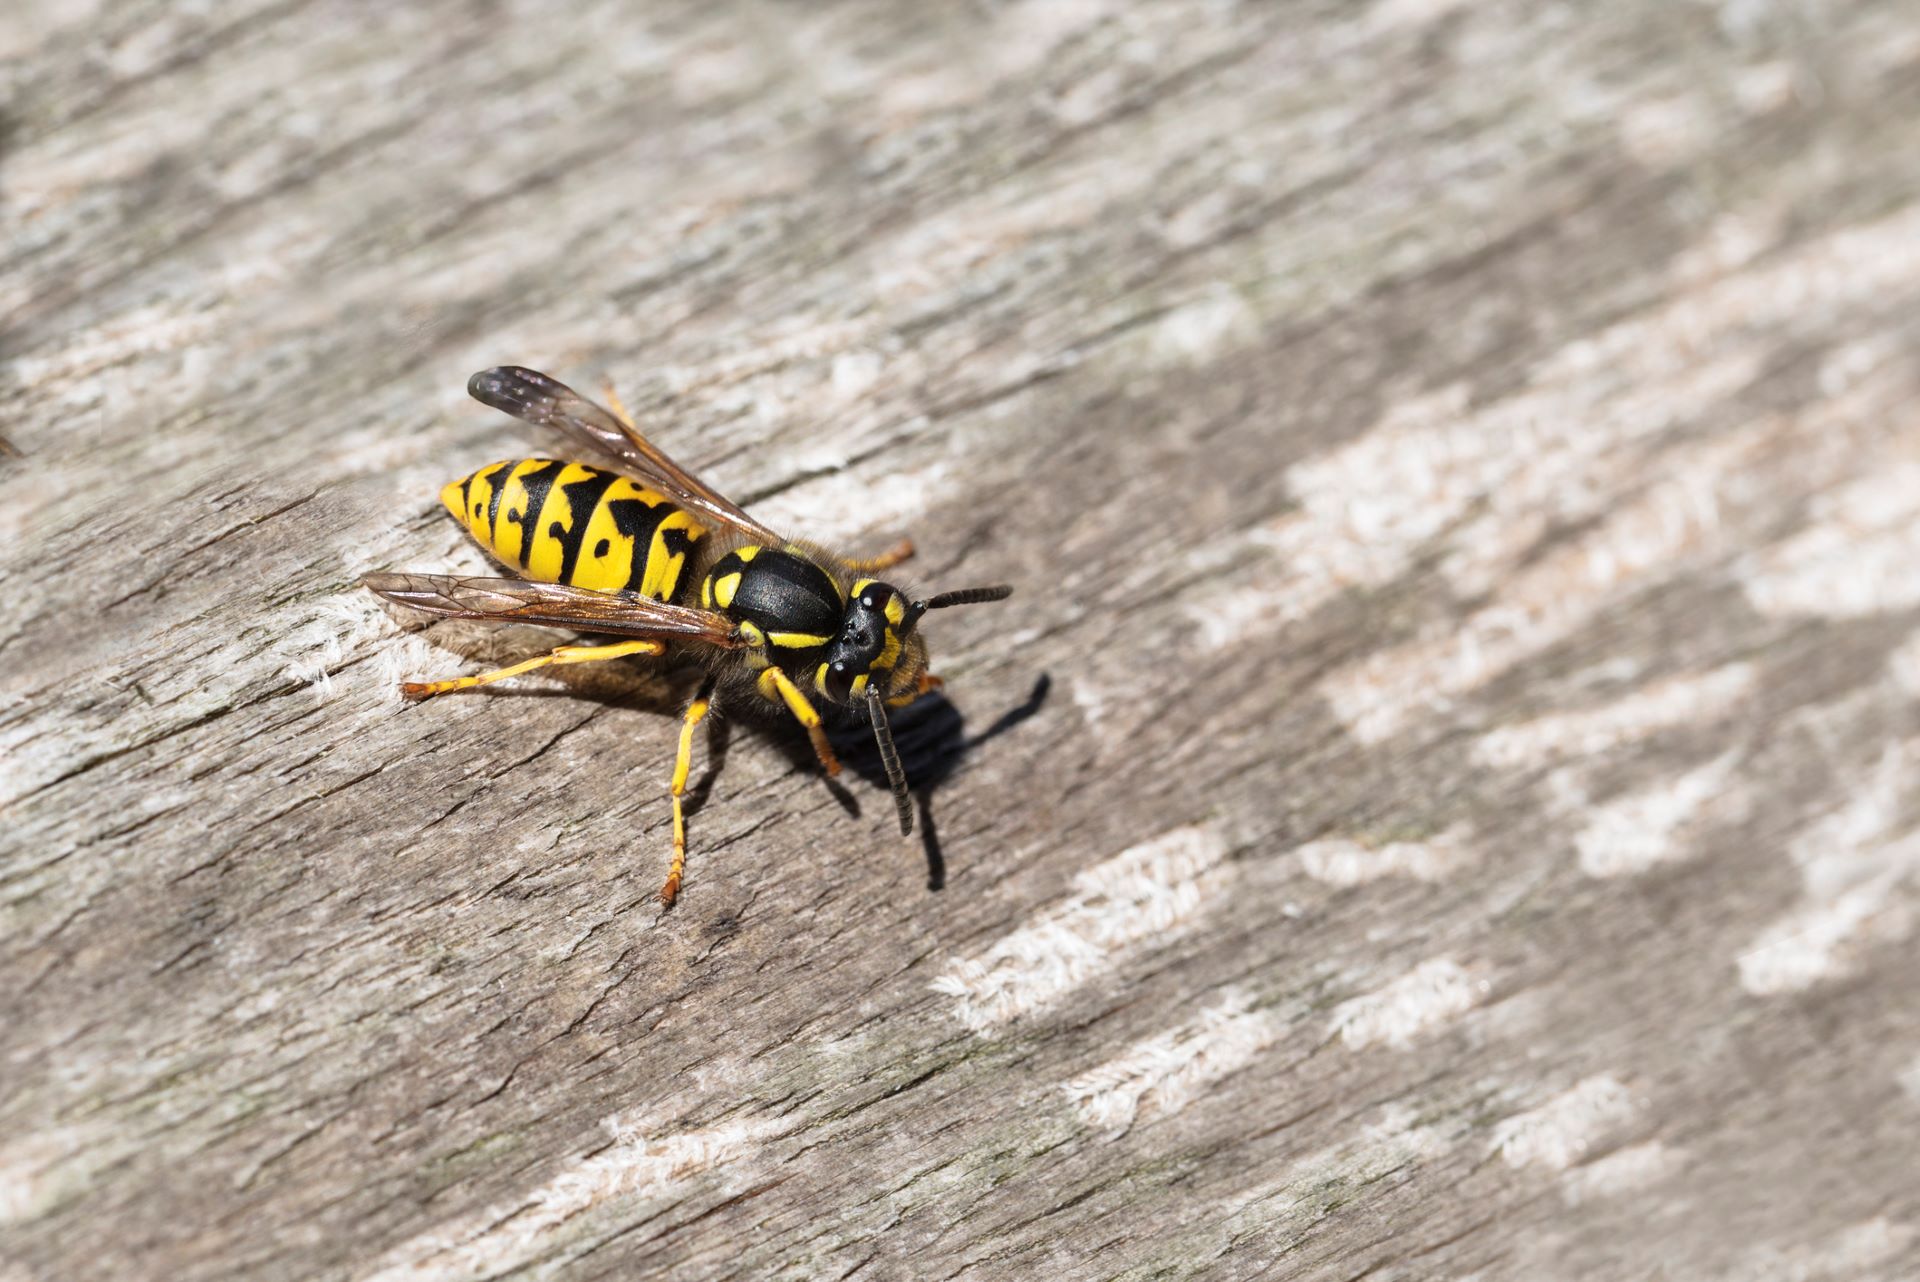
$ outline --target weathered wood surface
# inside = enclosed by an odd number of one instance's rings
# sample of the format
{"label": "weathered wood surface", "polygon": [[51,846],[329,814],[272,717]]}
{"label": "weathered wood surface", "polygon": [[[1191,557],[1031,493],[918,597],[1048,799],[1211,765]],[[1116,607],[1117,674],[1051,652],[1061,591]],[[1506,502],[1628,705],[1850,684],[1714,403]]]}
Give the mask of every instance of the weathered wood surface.
{"label": "weathered wood surface", "polygon": [[[5,335],[0,780],[0,1278],[950,1277],[1829,1278],[1920,1277],[1920,953],[1920,7],[1891,3],[747,5],[60,5],[40,0],[5,23]],[[433,495],[444,479],[542,443],[462,395],[468,372],[504,360],[622,384],[660,440],[774,521],[867,549],[912,532],[918,583],[1017,582],[1015,602],[936,617],[930,631],[964,728],[934,724],[937,751],[1003,723],[929,792],[946,889],[865,782],[851,818],[784,734],[740,731],[707,786],[682,904],[661,914],[673,695],[633,668],[402,708],[392,685],[536,639],[410,635],[353,585],[370,568],[482,568]]]}

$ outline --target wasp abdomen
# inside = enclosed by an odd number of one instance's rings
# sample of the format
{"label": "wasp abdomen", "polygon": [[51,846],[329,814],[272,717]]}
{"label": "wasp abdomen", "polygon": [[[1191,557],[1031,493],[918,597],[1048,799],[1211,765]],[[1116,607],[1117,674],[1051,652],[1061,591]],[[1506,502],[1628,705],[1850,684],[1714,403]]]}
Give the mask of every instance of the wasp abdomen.
{"label": "wasp abdomen", "polygon": [[441,500],[489,552],[530,579],[601,591],[632,591],[669,602],[682,590],[689,562],[705,530],[668,498],[626,477],[576,462],[536,458],[491,464],[442,488]]}

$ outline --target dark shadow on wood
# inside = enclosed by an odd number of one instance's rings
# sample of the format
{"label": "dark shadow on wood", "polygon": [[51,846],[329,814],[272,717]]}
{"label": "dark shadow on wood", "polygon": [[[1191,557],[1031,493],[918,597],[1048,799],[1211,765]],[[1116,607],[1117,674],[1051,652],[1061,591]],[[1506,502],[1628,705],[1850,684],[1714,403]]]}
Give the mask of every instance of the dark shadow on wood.
{"label": "dark shadow on wood", "polygon": [[[967,755],[1040,712],[1051,689],[1050,674],[1041,673],[1024,702],[1005,711],[978,735],[967,736],[965,717],[945,694],[937,690],[890,714],[889,722],[915,801],[917,830],[928,867],[928,889],[939,892],[946,884],[946,863],[933,808],[933,794],[955,773]],[[546,687],[517,683],[453,692],[435,698],[583,698],[679,721],[697,678],[698,665],[683,661],[640,658],[542,670]],[[690,821],[704,806],[729,754],[735,725],[743,725],[784,755],[796,770],[819,772],[810,740],[790,717],[754,702],[729,702],[723,697],[708,720],[704,763],[685,796],[684,809]],[[452,670],[418,675],[429,680],[516,662],[567,640],[545,629],[438,626],[416,632],[455,658]],[[855,712],[829,721],[827,735],[845,769],[885,793],[890,784],[865,715]],[[823,787],[851,820],[862,818],[862,800],[840,780],[822,777]]]}
{"label": "dark shadow on wood", "polygon": [[[1051,687],[1050,674],[1041,673],[1025,701],[1001,714],[985,731],[969,738],[965,733],[965,717],[941,691],[932,692],[904,708],[893,710],[888,721],[916,802],[916,826],[927,862],[929,890],[944,889],[947,865],[938,837],[932,802],[933,793],[954,774],[967,755],[1040,712]],[[861,720],[833,725],[828,735],[844,766],[883,792],[890,785],[869,724]]]}

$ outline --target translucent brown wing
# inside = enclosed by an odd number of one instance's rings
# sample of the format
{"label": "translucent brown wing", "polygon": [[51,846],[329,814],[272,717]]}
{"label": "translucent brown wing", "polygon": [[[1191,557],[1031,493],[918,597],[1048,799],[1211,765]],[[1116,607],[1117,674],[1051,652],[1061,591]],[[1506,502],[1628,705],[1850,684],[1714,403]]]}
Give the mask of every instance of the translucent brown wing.
{"label": "translucent brown wing", "polygon": [[445,617],[536,623],[625,636],[695,641],[725,648],[739,648],[743,643],[735,634],[733,622],[719,612],[667,603],[631,593],[606,593],[557,584],[493,577],[468,577],[433,574],[382,573],[365,576],[364,586],[398,604]]}
{"label": "translucent brown wing", "polygon": [[638,479],[707,521],[732,526],[762,545],[780,546],[781,537],[676,464],[673,460],[606,408],[583,397],[555,379],[526,367],[502,366],[476,373],[468,382],[468,391],[476,400],[537,426],[553,428],[623,464]]}

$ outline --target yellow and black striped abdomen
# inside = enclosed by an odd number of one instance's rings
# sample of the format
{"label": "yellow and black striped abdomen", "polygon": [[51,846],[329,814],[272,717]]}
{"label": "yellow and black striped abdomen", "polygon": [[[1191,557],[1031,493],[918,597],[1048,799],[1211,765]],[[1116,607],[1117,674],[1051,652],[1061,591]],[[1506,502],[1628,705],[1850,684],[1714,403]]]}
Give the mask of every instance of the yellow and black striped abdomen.
{"label": "yellow and black striped abdomen", "polygon": [[537,458],[493,464],[444,487],[440,499],[491,554],[529,579],[604,591],[632,590],[659,600],[672,601],[683,587],[689,560],[705,530],[672,501],[628,478],[579,463]]}

